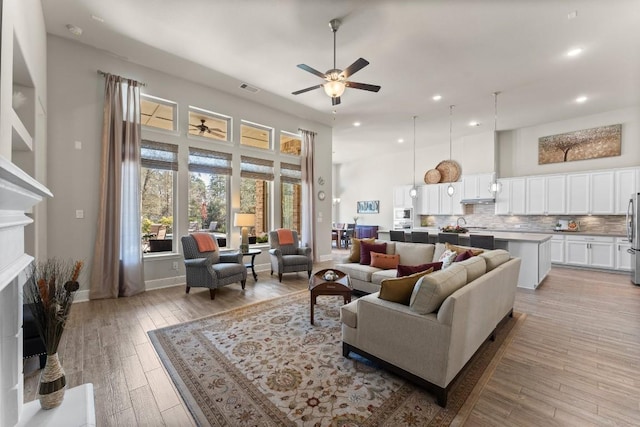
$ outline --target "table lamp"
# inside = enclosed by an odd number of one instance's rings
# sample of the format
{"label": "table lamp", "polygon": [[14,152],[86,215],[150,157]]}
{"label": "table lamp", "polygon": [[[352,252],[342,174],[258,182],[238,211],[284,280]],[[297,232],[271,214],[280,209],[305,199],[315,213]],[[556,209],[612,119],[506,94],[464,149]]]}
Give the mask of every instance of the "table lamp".
{"label": "table lamp", "polygon": [[248,227],[255,226],[255,214],[245,213],[234,213],[234,226],[238,227],[242,227],[241,232],[241,243],[240,248],[243,253],[247,253],[249,249],[248,238]]}

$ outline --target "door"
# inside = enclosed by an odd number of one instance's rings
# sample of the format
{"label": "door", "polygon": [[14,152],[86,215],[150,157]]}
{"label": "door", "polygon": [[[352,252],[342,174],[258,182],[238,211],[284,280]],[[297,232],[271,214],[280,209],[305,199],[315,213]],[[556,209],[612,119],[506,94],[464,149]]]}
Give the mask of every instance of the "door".
{"label": "door", "polygon": [[588,246],[587,242],[567,239],[565,249],[566,247],[566,264],[581,265],[587,266],[589,263],[588,250]]}
{"label": "door", "polygon": [[565,241],[564,236],[553,236],[551,240],[551,262],[558,264],[565,264]]}
{"label": "door", "polygon": [[618,238],[616,242],[616,254],[615,252],[616,260],[616,270],[631,271],[631,265],[632,255],[628,251],[631,247],[630,241],[626,238]]}
{"label": "door", "polygon": [[510,180],[510,184],[511,188],[510,199],[510,211],[512,215],[522,215],[526,213],[526,187],[524,178],[518,178]]}
{"label": "door", "polygon": [[495,211],[495,215],[507,215],[511,214],[510,204],[511,200],[511,180],[504,179],[498,180],[500,191],[496,194]]}
{"label": "door", "polygon": [[590,242],[588,246],[590,261],[589,265],[593,267],[602,268],[613,269],[615,264],[614,257],[614,247],[613,243],[595,242]]}
{"label": "door", "polygon": [[631,196],[636,190],[636,174],[640,175],[636,169],[625,169],[615,171],[615,213],[621,215],[626,214],[629,200]]}

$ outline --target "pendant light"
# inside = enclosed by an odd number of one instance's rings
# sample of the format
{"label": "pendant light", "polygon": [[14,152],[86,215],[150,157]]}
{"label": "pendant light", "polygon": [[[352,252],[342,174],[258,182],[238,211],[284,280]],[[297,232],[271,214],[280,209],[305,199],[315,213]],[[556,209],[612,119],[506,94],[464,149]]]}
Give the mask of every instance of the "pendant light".
{"label": "pendant light", "polygon": [[[497,141],[497,121],[498,113],[497,106],[499,91],[493,92],[494,98],[494,150],[496,149],[495,144],[496,139]],[[501,191],[502,184],[498,182],[497,177],[490,183],[488,191],[495,196],[495,195]]]}
{"label": "pendant light", "polygon": [[414,115],[413,118],[413,185],[409,193],[410,197],[414,200],[417,196],[417,190],[415,182],[416,168],[416,120],[417,116]]}
{"label": "pendant light", "polygon": [[[449,119],[450,123],[449,132],[449,136],[450,154],[449,159],[451,162],[452,158],[452,118],[453,110],[455,106],[454,105],[450,105],[449,109],[450,109]],[[455,188],[451,182],[450,182],[448,186],[446,191],[447,191],[448,196],[452,197],[455,193]]]}

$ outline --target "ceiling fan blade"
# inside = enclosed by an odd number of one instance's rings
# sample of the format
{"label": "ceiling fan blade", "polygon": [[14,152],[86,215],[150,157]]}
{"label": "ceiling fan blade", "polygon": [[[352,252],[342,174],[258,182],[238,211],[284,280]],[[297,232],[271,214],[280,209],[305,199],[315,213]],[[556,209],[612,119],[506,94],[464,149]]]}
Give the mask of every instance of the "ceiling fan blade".
{"label": "ceiling fan blade", "polygon": [[340,105],[341,101],[340,97],[333,97],[331,98],[332,102],[332,106]]}
{"label": "ceiling fan blade", "polygon": [[326,76],[325,74],[305,64],[298,64],[297,67],[308,72],[313,74],[324,79]]}
{"label": "ceiling fan blade", "polygon": [[378,92],[381,88],[381,86],[368,84],[354,82],[350,82],[348,81],[346,82],[345,83],[346,87],[370,91],[374,92]]}
{"label": "ceiling fan blade", "polygon": [[196,125],[190,124],[188,125],[192,126],[196,128],[200,128],[200,125]]}
{"label": "ceiling fan blade", "polygon": [[324,85],[320,84],[318,85],[317,85],[303,89],[293,92],[291,93],[294,95],[296,95],[322,87]]}
{"label": "ceiling fan blade", "polygon": [[341,73],[344,77],[345,78],[347,78],[363,68],[368,65],[369,65],[369,62],[363,58],[359,58],[359,59],[349,66]]}

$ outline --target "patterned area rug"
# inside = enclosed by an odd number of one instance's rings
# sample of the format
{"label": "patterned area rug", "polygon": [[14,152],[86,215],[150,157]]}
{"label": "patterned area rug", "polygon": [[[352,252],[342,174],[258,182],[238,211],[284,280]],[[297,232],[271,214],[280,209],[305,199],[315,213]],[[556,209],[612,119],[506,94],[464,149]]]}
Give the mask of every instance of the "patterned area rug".
{"label": "patterned area rug", "polygon": [[450,393],[446,410],[438,406],[433,395],[353,354],[349,360],[342,356],[341,329],[339,315],[342,297],[321,296],[316,306],[314,327],[309,322],[309,293],[305,291],[288,296],[237,309],[205,318],[149,332],[152,342],[198,425],[205,426],[412,426],[449,425],[467,398],[516,322],[518,315],[508,319],[499,328],[496,341],[487,341],[457,379]]}

